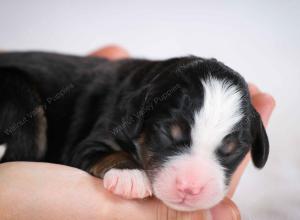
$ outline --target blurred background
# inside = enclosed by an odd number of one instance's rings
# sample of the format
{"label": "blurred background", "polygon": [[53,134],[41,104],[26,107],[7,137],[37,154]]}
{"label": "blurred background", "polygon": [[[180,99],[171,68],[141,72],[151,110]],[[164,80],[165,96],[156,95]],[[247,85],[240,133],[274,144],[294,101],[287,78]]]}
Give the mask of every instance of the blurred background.
{"label": "blurred background", "polygon": [[300,1],[196,1],[162,1],[156,0],[146,1],[56,0],[49,1],[37,0],[20,1],[16,0],[0,0],[0,50],[45,50],[84,55],[102,46],[113,43],[120,45],[128,49],[133,57],[156,58],[165,58],[192,54],[205,57],[215,57],[239,72],[249,81],[255,83],[265,91],[272,94],[277,101],[277,106],[268,128],[271,146],[270,159],[265,169],[259,172],[250,164],[240,184],[234,199],[242,211],[243,219],[250,220],[255,219],[291,220],[300,219],[300,146],[299,110],[300,106]]}

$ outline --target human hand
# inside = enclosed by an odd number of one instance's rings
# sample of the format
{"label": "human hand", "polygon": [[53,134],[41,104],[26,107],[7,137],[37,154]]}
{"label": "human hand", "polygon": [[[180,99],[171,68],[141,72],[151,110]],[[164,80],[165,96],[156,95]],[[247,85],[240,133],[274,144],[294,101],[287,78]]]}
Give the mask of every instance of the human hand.
{"label": "human hand", "polygon": [[[155,198],[151,198],[143,200],[129,200],[123,199],[110,193],[104,189],[102,181],[98,178],[92,176],[81,170],[75,168],[54,164],[31,162],[13,162],[0,164],[0,214],[1,220],[31,220],[40,219],[47,220],[56,219],[67,220],[71,219],[110,220],[114,219],[147,220],[181,220],[186,219],[205,220],[208,213],[212,214],[214,220],[220,220],[239,219],[239,212],[237,208],[230,199],[232,196],[240,178],[250,158],[249,154],[239,167],[233,177],[227,197],[215,207],[208,211],[202,210],[194,212],[179,212],[171,209]],[[255,86],[249,85],[253,104],[260,114],[265,125],[266,125],[273,109],[275,105],[274,99],[271,96],[261,92]],[[110,59],[119,59],[128,57],[128,53],[124,49],[114,46],[95,51],[92,55],[104,57]]]}
{"label": "human hand", "polygon": [[[250,158],[250,152],[245,158],[236,171],[233,176],[231,182],[228,193],[225,199],[219,204],[215,207],[210,210],[210,212],[215,220],[220,219],[224,220],[227,219],[240,219],[239,211],[235,205],[230,199],[232,197],[235,190],[242,175],[244,170],[249,162]],[[266,126],[268,122],[272,112],[275,106],[275,101],[272,96],[266,93],[261,92],[255,85],[249,83],[249,90],[251,95],[252,103],[260,115],[265,126]],[[91,56],[105,57],[105,58],[113,60],[127,58],[129,57],[129,53],[124,49],[120,47],[116,46],[108,46],[91,53]],[[180,214],[170,210],[166,206],[164,213],[173,212],[174,216],[182,216],[174,219],[183,219],[183,216],[191,216],[192,217],[198,216],[197,219],[203,219],[206,214],[206,211],[200,211],[193,213],[182,213]],[[165,219],[162,215],[159,219]],[[155,202],[160,203],[159,200]]]}
{"label": "human hand", "polygon": [[[274,98],[270,95],[261,91],[258,87],[253,84],[249,83],[249,89],[251,97],[252,103],[255,108],[260,115],[265,127],[267,126],[271,115],[275,107],[275,102]],[[249,152],[244,159],[235,172],[231,180],[229,190],[227,194],[227,198],[232,198],[241,177],[251,158],[251,156]],[[226,198],[225,200],[211,210],[215,219],[225,219],[223,215],[223,211],[227,208],[224,205],[224,201],[228,201],[227,200]],[[236,212],[232,209],[233,216],[238,216]],[[227,209],[227,210],[231,209],[230,204],[228,204]],[[230,218],[232,219],[236,219],[241,218],[239,217],[237,218]]]}

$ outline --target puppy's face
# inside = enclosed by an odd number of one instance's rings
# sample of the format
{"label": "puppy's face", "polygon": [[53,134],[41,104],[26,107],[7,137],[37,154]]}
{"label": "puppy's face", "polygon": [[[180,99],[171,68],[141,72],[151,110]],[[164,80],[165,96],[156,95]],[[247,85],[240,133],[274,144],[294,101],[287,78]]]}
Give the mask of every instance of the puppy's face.
{"label": "puppy's face", "polygon": [[139,156],[152,184],[154,194],[167,205],[178,210],[188,211],[209,208],[215,205],[224,198],[233,172],[252,146],[252,156],[257,167],[263,167],[267,159],[268,153],[268,140],[259,116],[251,104],[248,91],[245,83],[241,77],[218,62],[214,62],[213,66],[218,72],[208,69],[207,74],[201,74],[191,73],[199,71],[199,66],[192,65],[176,74],[178,78],[173,79],[175,83],[167,85],[172,79],[167,83],[160,82],[168,95],[158,96],[162,89],[154,89],[157,93],[152,99],[157,101],[152,104],[152,111],[145,120],[142,133],[137,141],[139,146],[138,151]]}

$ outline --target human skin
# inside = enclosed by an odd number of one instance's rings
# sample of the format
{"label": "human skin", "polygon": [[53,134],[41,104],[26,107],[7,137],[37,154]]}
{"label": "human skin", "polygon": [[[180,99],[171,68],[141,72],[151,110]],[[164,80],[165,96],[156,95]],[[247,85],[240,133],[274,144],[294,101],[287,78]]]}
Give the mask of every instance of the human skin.
{"label": "human skin", "polygon": [[[239,212],[234,203],[230,200],[238,184],[240,178],[250,159],[250,155],[248,154],[236,171],[232,179],[227,196],[220,204],[208,211],[184,212],[175,211],[167,207],[158,200],[152,197],[144,200],[126,200],[107,192],[104,188],[101,180],[92,176],[81,170],[74,168],[55,164],[31,162],[15,162],[5,163],[0,165],[0,220],[46,220],[55,219],[66,220],[70,219],[109,220],[117,219],[122,220],[174,220],[182,220],[187,219],[202,220],[206,219],[206,215],[210,213],[214,219],[219,220],[239,219]],[[255,86],[251,84],[249,86],[253,104],[260,114],[265,125],[265,127],[275,106],[275,102],[272,96],[262,92]],[[90,56],[97,56],[104,57],[115,60],[129,57],[128,51],[116,46],[109,46],[93,52]]]}

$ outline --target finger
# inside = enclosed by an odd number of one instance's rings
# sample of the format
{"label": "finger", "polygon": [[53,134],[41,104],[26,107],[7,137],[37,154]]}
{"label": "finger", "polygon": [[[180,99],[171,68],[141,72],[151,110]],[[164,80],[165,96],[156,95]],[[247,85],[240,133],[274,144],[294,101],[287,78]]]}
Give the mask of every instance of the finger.
{"label": "finger", "polygon": [[114,45],[110,45],[97,50],[91,53],[90,52],[90,56],[101,57],[106,58],[112,60],[124,59],[129,57],[129,55],[128,51],[121,47]]}
{"label": "finger", "polygon": [[223,201],[215,207],[210,210],[211,211],[212,219],[215,220],[240,220],[241,218],[240,213],[237,207],[230,199],[226,198]]}
{"label": "finger", "polygon": [[250,153],[248,153],[243,160],[239,165],[237,169],[234,173],[231,179],[230,184],[229,191],[228,189],[227,196],[228,198],[232,198],[242,175],[249,162],[251,158]]}
{"label": "finger", "polygon": [[250,94],[251,97],[259,93],[260,93],[260,89],[254,84],[252,83],[248,83],[248,87]]}
{"label": "finger", "polygon": [[[265,126],[267,126],[268,122],[276,104],[274,98],[270,95],[265,93],[261,93],[261,92],[256,93],[252,98],[252,103],[260,115]],[[247,155],[239,166],[236,171],[232,177],[229,190],[228,191],[227,195],[230,199],[232,197],[239,182],[240,178],[244,171],[251,158],[249,152]],[[254,92],[258,91],[254,87]]]}
{"label": "finger", "polygon": [[177,211],[167,207],[167,206],[160,202],[158,204],[157,202],[156,213],[156,214],[154,218],[152,216],[152,219],[159,220],[188,220],[186,219],[193,220],[206,220],[211,219],[211,214],[209,210],[202,210],[191,212],[185,212]]}
{"label": "finger", "polygon": [[261,93],[254,95],[252,98],[252,103],[255,108],[260,115],[265,126],[267,125],[271,115],[275,107],[276,103],[273,97],[270,95],[266,93]]}

